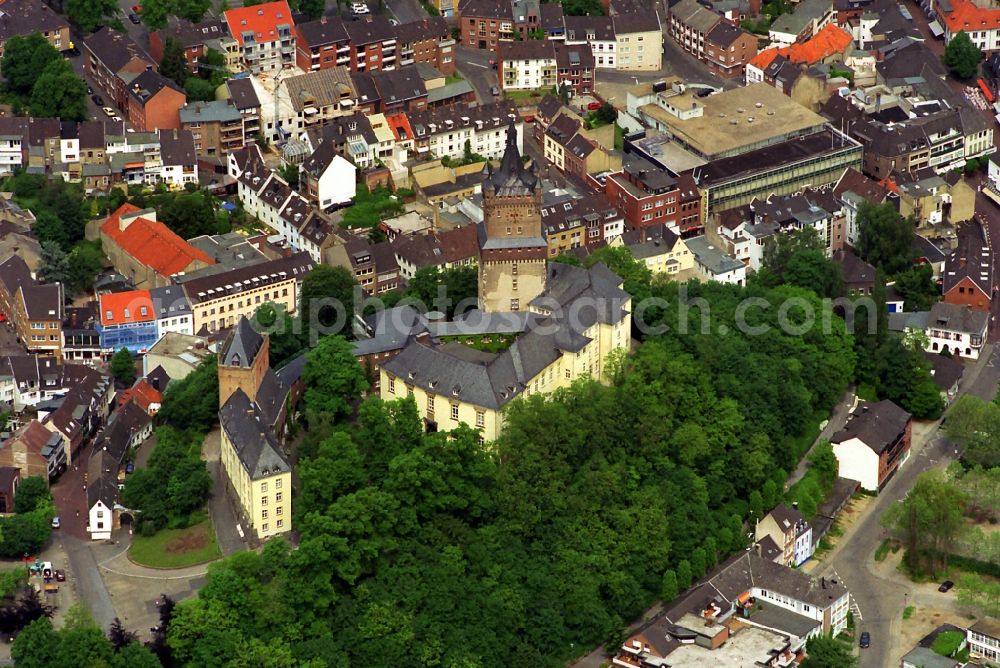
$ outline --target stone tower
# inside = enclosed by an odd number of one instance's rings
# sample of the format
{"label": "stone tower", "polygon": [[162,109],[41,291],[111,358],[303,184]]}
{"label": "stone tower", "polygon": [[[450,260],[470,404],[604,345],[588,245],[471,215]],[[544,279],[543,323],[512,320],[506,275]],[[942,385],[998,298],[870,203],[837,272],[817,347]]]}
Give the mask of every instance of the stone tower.
{"label": "stone tower", "polygon": [[542,230],[541,215],[541,191],[536,174],[524,168],[517,145],[517,133],[513,123],[508,130],[506,149],[499,167],[495,172],[489,168],[482,184],[484,221],[479,231],[479,307],[481,311],[496,312],[527,310],[529,302],[543,292],[545,286],[547,247]]}
{"label": "stone tower", "polygon": [[245,317],[241,318],[224,342],[218,356],[219,406],[224,406],[226,402],[238,389],[242,389],[252,403],[256,401],[256,394],[269,367],[269,354],[268,339],[255,331]]}

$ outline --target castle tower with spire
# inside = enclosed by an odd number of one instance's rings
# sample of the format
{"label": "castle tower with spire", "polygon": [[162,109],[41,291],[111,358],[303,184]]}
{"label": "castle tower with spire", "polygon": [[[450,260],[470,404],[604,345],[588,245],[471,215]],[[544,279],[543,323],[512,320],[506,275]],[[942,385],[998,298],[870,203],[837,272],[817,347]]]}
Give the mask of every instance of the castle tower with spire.
{"label": "castle tower with spire", "polygon": [[500,166],[494,171],[489,165],[482,184],[484,220],[479,231],[479,307],[481,311],[496,312],[528,310],[528,304],[545,289],[547,245],[543,235],[541,217],[541,190],[537,175],[524,167],[517,144],[517,131],[512,123],[508,131],[506,148]]}

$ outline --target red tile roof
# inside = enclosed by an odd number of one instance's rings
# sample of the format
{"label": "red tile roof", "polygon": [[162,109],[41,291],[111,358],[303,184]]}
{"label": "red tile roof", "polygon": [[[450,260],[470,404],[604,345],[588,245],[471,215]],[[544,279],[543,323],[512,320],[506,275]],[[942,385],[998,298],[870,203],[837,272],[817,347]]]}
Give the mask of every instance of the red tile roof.
{"label": "red tile roof", "polygon": [[156,313],[149,290],[132,290],[132,291],[104,294],[100,296],[100,319],[102,326],[130,324],[155,321]]}
{"label": "red tile roof", "polygon": [[1000,9],[992,7],[986,8],[980,7],[970,0],[951,0],[952,11],[947,13],[942,12],[938,6],[938,13],[948,32],[953,35],[963,30],[968,32],[1000,29]]}
{"label": "red tile roof", "polygon": [[294,30],[294,24],[288,3],[284,0],[227,10],[224,15],[232,35],[243,47],[243,33],[253,31],[257,43],[275,41],[279,39],[276,27],[282,24],[286,24]]}
{"label": "red tile roof", "polygon": [[151,404],[160,404],[163,398],[161,393],[151,386],[145,378],[141,378],[136,384],[122,392],[119,396],[118,405],[121,406],[125,405],[129,400],[133,400],[138,406],[149,414]]}
{"label": "red tile roof", "polygon": [[852,36],[833,23],[827,25],[805,42],[794,44],[790,47],[772,48],[760,52],[748,63],[762,70],[767,68],[777,56],[784,56],[794,63],[816,64],[833,55],[844,52],[852,42]]}
{"label": "red tile roof", "polygon": [[105,234],[134,259],[164,276],[170,276],[187,270],[193,262],[200,261],[207,265],[214,264],[214,260],[202,251],[193,247],[163,224],[141,217],[132,220],[123,230],[120,225],[120,217],[140,211],[135,205],[126,203],[107,218],[101,229]]}
{"label": "red tile roof", "polygon": [[407,115],[404,113],[397,113],[395,114],[386,115],[386,120],[394,135],[397,141],[412,140],[414,137]]}

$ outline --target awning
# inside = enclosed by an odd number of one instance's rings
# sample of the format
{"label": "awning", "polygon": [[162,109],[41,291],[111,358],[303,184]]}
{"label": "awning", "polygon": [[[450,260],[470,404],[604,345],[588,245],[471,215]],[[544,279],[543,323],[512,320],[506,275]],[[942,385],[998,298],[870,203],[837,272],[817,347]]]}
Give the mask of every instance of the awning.
{"label": "awning", "polygon": [[936,19],[928,23],[928,27],[931,32],[934,36],[939,38],[944,35],[944,31],[941,25]]}
{"label": "awning", "polygon": [[304,114],[310,115],[318,113],[318,109],[314,107],[310,106],[308,106],[303,109]]}
{"label": "awning", "polygon": [[429,151],[429,147],[425,146],[421,146],[423,147],[417,147],[417,149],[416,149],[418,153],[425,153]]}

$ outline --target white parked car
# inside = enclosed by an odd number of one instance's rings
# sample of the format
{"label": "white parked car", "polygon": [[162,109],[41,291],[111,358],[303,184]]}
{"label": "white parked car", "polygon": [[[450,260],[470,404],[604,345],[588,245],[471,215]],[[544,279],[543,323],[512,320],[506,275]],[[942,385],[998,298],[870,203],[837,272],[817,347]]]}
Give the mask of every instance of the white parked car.
{"label": "white parked car", "polygon": [[115,115],[111,117],[111,120],[115,122],[121,122],[124,120],[119,116]]}
{"label": "white parked car", "polygon": [[116,114],[115,110],[109,107],[103,107],[102,111],[106,116],[111,117],[115,116]]}
{"label": "white parked car", "polygon": [[366,14],[370,13],[370,10],[366,4],[360,3],[354,3],[351,5],[351,9],[354,14]]}

